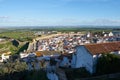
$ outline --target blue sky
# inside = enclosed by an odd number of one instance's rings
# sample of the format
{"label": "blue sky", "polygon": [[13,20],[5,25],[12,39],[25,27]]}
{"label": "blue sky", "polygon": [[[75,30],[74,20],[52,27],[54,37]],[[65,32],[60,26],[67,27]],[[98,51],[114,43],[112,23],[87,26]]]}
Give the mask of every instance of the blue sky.
{"label": "blue sky", "polygon": [[58,26],[62,25],[66,26],[73,25],[71,26],[82,25],[120,25],[120,0],[0,0],[0,26]]}

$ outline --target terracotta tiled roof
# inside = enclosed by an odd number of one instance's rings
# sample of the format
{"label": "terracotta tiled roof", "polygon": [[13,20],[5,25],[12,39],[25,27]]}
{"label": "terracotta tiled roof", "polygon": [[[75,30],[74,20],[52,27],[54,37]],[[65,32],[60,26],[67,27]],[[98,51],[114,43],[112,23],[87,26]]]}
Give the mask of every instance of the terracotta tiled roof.
{"label": "terracotta tiled roof", "polygon": [[59,51],[38,51],[37,50],[36,55],[40,56],[39,55],[41,56],[42,55],[50,55],[61,54],[61,52]]}
{"label": "terracotta tiled roof", "polygon": [[115,51],[120,51],[120,41],[118,42],[114,42],[104,43],[94,44],[90,44],[84,45],[87,49],[92,55],[104,53],[107,53]]}
{"label": "terracotta tiled roof", "polygon": [[39,51],[37,51],[35,52],[37,57],[43,56],[41,55],[43,54]]}

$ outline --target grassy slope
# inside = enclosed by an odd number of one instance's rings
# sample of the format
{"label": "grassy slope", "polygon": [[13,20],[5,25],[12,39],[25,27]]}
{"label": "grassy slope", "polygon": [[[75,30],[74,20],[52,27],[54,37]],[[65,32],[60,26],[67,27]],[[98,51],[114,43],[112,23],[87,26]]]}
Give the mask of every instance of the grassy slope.
{"label": "grassy slope", "polygon": [[0,54],[1,54],[8,51],[12,52],[12,54],[15,54],[19,52],[23,51],[23,47],[24,47],[27,46],[25,47],[29,46],[25,44],[27,43],[19,43],[21,44],[17,47],[16,47],[11,43],[13,42],[8,41],[5,43],[0,43]]}

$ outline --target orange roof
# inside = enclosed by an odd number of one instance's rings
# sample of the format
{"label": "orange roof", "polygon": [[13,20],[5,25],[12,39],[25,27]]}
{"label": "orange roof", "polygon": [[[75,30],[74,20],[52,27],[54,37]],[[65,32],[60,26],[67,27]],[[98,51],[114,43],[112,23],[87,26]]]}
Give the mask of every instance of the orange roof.
{"label": "orange roof", "polygon": [[39,57],[42,56],[41,52],[37,51],[35,53],[37,54],[35,55]]}
{"label": "orange roof", "polygon": [[114,42],[104,43],[94,44],[90,44],[84,45],[91,54],[94,55],[98,54],[107,53],[115,51],[120,51],[120,41],[118,42]]}
{"label": "orange roof", "polygon": [[36,54],[37,56],[48,55],[61,54],[61,52],[59,51],[36,51]]}

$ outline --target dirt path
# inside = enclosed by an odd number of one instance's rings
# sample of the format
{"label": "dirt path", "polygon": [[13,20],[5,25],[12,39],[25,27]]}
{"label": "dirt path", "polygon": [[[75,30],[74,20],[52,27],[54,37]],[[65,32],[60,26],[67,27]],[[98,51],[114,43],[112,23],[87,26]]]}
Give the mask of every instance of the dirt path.
{"label": "dirt path", "polygon": [[[60,33],[58,34],[47,35],[45,36],[35,38],[35,40],[46,39],[58,36],[63,35],[68,35],[68,34],[69,33]],[[82,34],[77,34],[73,33],[75,34],[69,34],[69,35],[84,35]]]}
{"label": "dirt path", "polygon": [[64,34],[51,34],[53,35],[48,35],[40,37],[37,37],[36,40],[45,39],[51,38],[57,36],[62,35]]}

